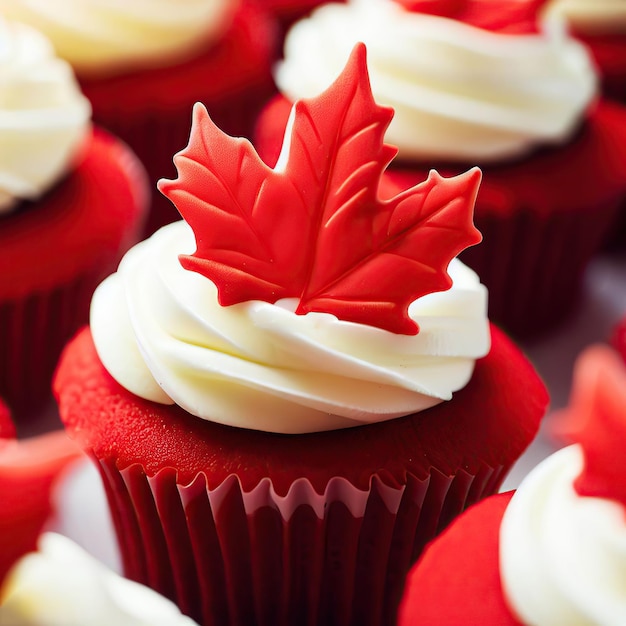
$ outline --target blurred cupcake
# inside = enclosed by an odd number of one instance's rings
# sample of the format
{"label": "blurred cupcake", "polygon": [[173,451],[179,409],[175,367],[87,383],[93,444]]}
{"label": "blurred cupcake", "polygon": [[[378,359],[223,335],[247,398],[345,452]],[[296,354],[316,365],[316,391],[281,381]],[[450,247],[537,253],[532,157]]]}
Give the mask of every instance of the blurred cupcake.
{"label": "blurred cupcake", "polygon": [[[94,121],[108,129],[127,142],[147,168],[153,189],[158,178],[174,174],[171,156],[186,140],[189,134],[191,107],[197,101],[204,102],[215,120],[230,134],[248,136],[257,113],[265,101],[275,90],[270,69],[277,52],[276,28],[264,11],[254,7],[240,5],[239,0],[186,0],[182,2],[148,0],[127,2],[123,0],[58,0],[52,7],[23,0],[0,0],[0,11],[36,27],[50,37],[59,55],[73,66],[82,88],[92,105]],[[147,229],[147,234],[179,217],[173,206],[155,192]]]}
{"label": "blurred cupcake", "polygon": [[596,75],[584,47],[566,34],[563,23],[553,19],[538,26],[535,16],[541,2],[510,2],[471,0],[464,2],[393,2],[389,0],[353,0],[347,3],[325,5],[290,29],[285,44],[285,58],[276,71],[276,82],[284,95],[273,100],[261,116],[256,135],[259,153],[272,164],[280,148],[273,137],[284,127],[292,100],[319,92],[336,76],[355,41],[366,42],[374,95],[383,104],[394,106],[396,113],[385,139],[399,148],[398,157],[385,176],[395,191],[423,179],[431,166],[449,176],[477,163],[484,172],[474,218],[484,237],[483,245],[464,252],[461,258],[477,271],[490,291],[490,317],[511,332],[529,337],[559,322],[575,305],[584,268],[609,228],[626,193],[626,110],[618,105],[595,100]]}
{"label": "blurred cupcake", "polygon": [[621,0],[548,0],[545,9],[546,14],[563,16],[573,34],[587,45],[598,68],[604,93],[608,96],[626,102],[626,4]]}
{"label": "blurred cupcake", "polygon": [[373,103],[362,46],[358,46],[341,76],[323,95],[297,104],[279,168],[268,169],[247,141],[226,136],[211,121],[203,107],[196,106],[189,146],[175,157],[179,177],[160,186],[187,220],[169,225],[131,250],[93,298],[90,326],[67,347],[54,382],[61,415],[69,434],[95,459],[104,480],[128,576],[174,599],[183,612],[201,623],[281,624],[392,624],[406,571],[425,543],[467,505],[496,490],[510,466],[534,436],[547,403],[545,389],[528,361],[486,318],[486,292],[475,274],[453,257],[464,247],[481,239],[470,219],[481,174],[476,169],[448,180],[433,172],[419,185],[385,201],[377,195],[382,173],[395,152],[382,139],[393,112]]}
{"label": "blurred cupcake", "polygon": [[37,551],[27,554],[13,567],[0,592],[0,623],[6,626],[94,626],[113,623],[117,626],[194,626],[195,622],[181,614],[175,605],[151,590],[137,583],[123,578],[108,570],[99,562],[66,537],[53,533],[45,533],[39,538]]}
{"label": "blurred cupcake", "polygon": [[0,20],[0,392],[19,421],[51,397],[50,380],[61,349],[71,335],[87,320],[89,303],[95,286],[117,265],[122,254],[139,238],[147,207],[147,187],[143,168],[124,144],[100,130],[91,128],[89,103],[80,92],[69,66],[54,56],[50,43],[41,35],[27,26]]}
{"label": "blurred cupcake", "polygon": [[481,624],[503,626],[514,625],[553,626],[557,624],[614,625],[626,623],[626,596],[623,573],[626,562],[626,468],[623,451],[626,442],[626,366],[609,347],[597,346],[586,350],[577,363],[570,407],[565,414],[577,443],[555,453],[535,468],[522,483],[516,492],[497,495],[468,510],[431,544],[410,574],[400,610],[398,626]]}

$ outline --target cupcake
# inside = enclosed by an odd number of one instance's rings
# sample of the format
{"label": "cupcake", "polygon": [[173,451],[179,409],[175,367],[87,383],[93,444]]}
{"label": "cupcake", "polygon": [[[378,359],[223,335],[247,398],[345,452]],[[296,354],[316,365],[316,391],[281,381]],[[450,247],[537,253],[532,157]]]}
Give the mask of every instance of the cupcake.
{"label": "cupcake", "polygon": [[0,20],[0,115],[2,119],[0,126],[0,391],[18,423],[51,397],[50,381],[57,359],[64,344],[87,319],[91,294],[100,281],[115,268],[122,255],[140,236],[147,207],[147,189],[144,170],[126,146],[103,130],[91,128],[89,103],[80,92],[69,66],[54,56],[50,42],[29,27]]}
{"label": "cupcake", "polygon": [[27,554],[13,567],[0,591],[0,623],[6,626],[59,626],[94,626],[102,624],[113,624],[120,626],[194,626],[195,622],[181,614],[175,605],[153,591],[132,581],[126,580],[110,571],[68,538],[58,534],[47,532],[39,538],[37,551]]}
{"label": "cupcake", "polygon": [[[248,136],[257,113],[264,102],[275,90],[271,74],[271,65],[277,52],[275,27],[264,11],[235,0],[187,0],[181,3],[170,0],[150,0],[127,2],[120,0],[57,0],[54,9],[23,0],[0,0],[0,8],[12,17],[33,25],[50,37],[60,56],[70,62],[93,109],[93,120],[127,141],[147,168],[154,189],[157,179],[174,174],[171,156],[186,140],[189,134],[191,107],[197,101],[204,102],[215,120],[230,134]],[[175,208],[160,195],[155,193],[147,228],[148,235],[163,224],[179,219]]]}
{"label": "cupcake", "polygon": [[395,191],[422,181],[431,166],[448,175],[457,174],[473,164],[482,167],[483,179],[475,210],[475,221],[484,238],[482,245],[464,252],[460,257],[478,273],[490,292],[490,317],[516,336],[531,337],[549,329],[563,319],[576,303],[582,275],[590,257],[600,246],[626,193],[626,110],[617,104],[596,100],[596,74],[585,48],[564,32],[564,24],[554,19],[538,25],[535,16],[541,2],[394,2],[390,0],[352,0],[345,4],[327,4],[291,28],[285,43],[285,58],[276,71],[276,81],[283,95],[274,99],[263,112],[255,133],[259,152],[268,163],[273,163],[280,149],[274,138],[284,127],[292,101],[316,93],[332,81],[357,39],[366,42],[374,94],[381,103],[395,107],[396,114],[385,139],[399,147],[398,157],[385,176]]}
{"label": "cupcake", "polygon": [[608,96],[626,102],[626,5],[620,0],[549,0],[544,10],[549,15],[554,14],[564,17],[572,33],[588,47],[599,71],[604,93]]}
{"label": "cupcake", "polygon": [[228,137],[217,128],[200,104],[195,109],[189,145],[175,157],[179,178],[159,184],[186,220],[168,225],[127,253],[116,273],[100,286],[92,301],[91,322],[66,348],[55,377],[55,391],[66,430],[95,461],[104,480],[127,576],[160,591],[200,624],[393,624],[405,573],[426,542],[466,506],[497,490],[506,472],[535,435],[547,403],[546,391],[526,358],[486,318],[486,292],[475,274],[454,256],[480,238],[470,219],[481,175],[476,169],[447,180],[433,172],[417,186],[385,200],[377,193],[383,170],[396,152],[382,140],[393,111],[376,105],[370,91],[363,46],[358,46],[337,81],[322,95],[296,104],[279,166],[268,168],[247,140]]}
{"label": "cupcake", "polygon": [[626,594],[624,588],[626,529],[626,468],[624,464],[626,389],[626,367],[616,353],[606,346],[594,346],[582,354],[576,366],[571,404],[565,415],[576,443],[560,450],[545,460],[530,473],[515,493],[499,494],[480,503],[463,514],[430,545],[409,575],[399,614],[398,626],[479,624],[553,626],[560,624],[626,624]]}

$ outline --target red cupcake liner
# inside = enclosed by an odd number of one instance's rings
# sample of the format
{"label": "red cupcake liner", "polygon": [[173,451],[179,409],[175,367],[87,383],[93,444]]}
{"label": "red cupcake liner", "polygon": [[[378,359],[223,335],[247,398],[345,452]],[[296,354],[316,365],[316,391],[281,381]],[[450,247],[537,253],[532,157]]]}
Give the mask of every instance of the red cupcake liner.
{"label": "red cupcake liner", "polygon": [[138,464],[119,472],[114,460],[97,460],[107,493],[123,557],[125,575],[150,586],[175,601],[182,611],[203,625],[257,626],[304,625],[393,625],[407,570],[428,542],[467,506],[496,491],[509,468],[484,466],[473,476],[463,471],[449,477],[434,469],[425,481],[408,474],[405,486],[396,489],[385,485],[377,475],[371,478],[369,491],[359,490],[341,476],[331,479],[323,495],[317,494],[310,482],[302,478],[295,481],[284,498],[278,495],[267,477],[251,491],[245,493],[237,476],[231,475],[215,489],[208,489],[206,477],[201,473],[188,485],[177,484],[175,469],[162,470],[150,478]]}
{"label": "red cupcake liner", "polygon": [[586,208],[542,217],[523,210],[505,220],[498,216],[476,214],[474,222],[483,235],[482,244],[465,250],[460,256],[461,260],[475,270],[489,290],[489,317],[516,337],[537,336],[552,329],[574,311],[579,299],[585,270],[590,260],[600,248],[618,213],[619,201],[613,200],[592,209]]}

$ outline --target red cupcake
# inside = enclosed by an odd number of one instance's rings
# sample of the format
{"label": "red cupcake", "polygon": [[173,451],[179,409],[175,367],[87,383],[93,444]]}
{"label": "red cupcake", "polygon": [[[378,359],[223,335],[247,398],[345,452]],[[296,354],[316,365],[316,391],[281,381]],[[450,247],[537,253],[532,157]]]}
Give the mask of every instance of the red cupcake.
{"label": "red cupcake", "polygon": [[382,141],[392,113],[372,101],[362,45],[356,49],[346,70],[323,95],[296,105],[290,137],[276,169],[267,168],[247,141],[226,137],[197,105],[189,146],[175,158],[179,178],[160,185],[188,221],[169,225],[131,250],[94,296],[90,326],[68,345],[56,374],[55,390],[65,428],[95,460],[103,478],[122,550],[126,574],[173,598],[185,613],[202,623],[281,624],[392,624],[405,573],[426,542],[465,507],[497,489],[507,471],[535,435],[547,401],[545,389],[525,357],[486,318],[486,292],[474,273],[452,257],[479,238],[470,217],[480,178],[478,169],[447,180],[432,171],[427,180],[391,199],[377,195],[382,173],[395,151]]}
{"label": "red cupcake", "polygon": [[517,491],[488,498],[462,515],[431,544],[409,575],[399,614],[398,626],[483,624],[489,625],[620,624],[626,619],[626,602],[623,588],[624,546],[626,542],[626,476],[623,451],[626,435],[623,416],[626,405],[626,368],[615,352],[605,346],[596,346],[582,354],[576,366],[571,404],[565,415],[576,444],[560,450],[537,466],[522,483]]}
{"label": "red cupcake", "polygon": [[[94,120],[127,142],[147,168],[153,188],[160,177],[174,175],[171,156],[188,139],[190,124],[190,109],[199,100],[206,105],[214,119],[230,134],[248,136],[258,111],[275,89],[271,75],[271,65],[277,54],[277,32],[274,23],[263,10],[232,0],[189,0],[183,3],[166,0],[138,2],[99,0],[81,1],[78,10],[73,2],[57,3],[54,11],[19,0],[11,0],[4,9],[10,16],[35,26],[51,38],[60,56],[68,60],[75,70],[82,89],[92,104]],[[150,234],[162,225],[178,219],[177,210],[159,194],[155,193],[146,232]]]}
{"label": "red cupcake", "polygon": [[88,103],[80,92],[68,65],[55,57],[49,42],[40,34],[25,26],[0,22],[4,54],[0,59],[6,78],[5,97],[0,105],[5,123],[0,130],[0,349],[0,390],[18,422],[51,397],[50,383],[53,370],[63,345],[87,319],[90,299],[95,287],[117,264],[122,255],[140,236],[147,208],[148,191],[143,168],[127,147],[112,136],[90,127]]}
{"label": "red cupcake", "polygon": [[490,291],[490,317],[515,335],[534,336],[559,322],[575,306],[584,269],[613,222],[626,192],[626,110],[617,104],[594,100],[596,80],[592,62],[582,45],[564,33],[563,23],[551,20],[538,25],[536,15],[542,1],[517,2],[473,0],[457,2],[435,1],[353,0],[344,5],[329,3],[290,29],[285,44],[285,58],[275,74],[282,96],[274,99],[261,115],[256,134],[259,153],[272,164],[279,148],[274,138],[284,126],[292,100],[319,92],[332,80],[357,39],[366,42],[374,94],[381,103],[393,106],[397,113],[385,139],[399,147],[398,157],[385,176],[396,191],[423,179],[431,166],[450,176],[478,164],[484,172],[474,218],[484,237],[483,245],[464,252],[461,258],[477,271]]}

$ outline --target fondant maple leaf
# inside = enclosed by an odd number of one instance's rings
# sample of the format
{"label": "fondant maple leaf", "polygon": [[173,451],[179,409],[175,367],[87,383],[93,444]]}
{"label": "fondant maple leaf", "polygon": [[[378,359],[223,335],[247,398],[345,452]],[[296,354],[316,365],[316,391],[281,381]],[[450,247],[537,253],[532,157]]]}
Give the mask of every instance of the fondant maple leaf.
{"label": "fondant maple leaf", "polygon": [[159,189],[170,198],[195,232],[197,249],[193,255],[180,257],[182,265],[211,279],[217,286],[221,306],[257,299],[273,303],[282,298],[298,298],[297,314],[315,311],[335,314],[339,319],[376,326],[396,333],[415,334],[419,328],[408,315],[408,305],[419,296],[451,287],[446,266],[462,249],[481,240],[472,223],[473,207],[481,176],[477,168],[455,178],[445,179],[432,171],[426,181],[388,200],[377,197],[382,173],[397,151],[384,143],[383,136],[394,112],[375,103],[371,92],[363,43],[357,45],[338,80],[320,96],[295,103],[279,161],[273,170],[264,163],[246,139],[228,137],[213,124],[203,106],[195,105],[190,144],[175,157],[178,179],[159,182]]}
{"label": "fondant maple leaf", "polygon": [[528,34],[537,32],[539,23],[538,16],[541,8],[546,4],[548,0],[394,0],[410,11],[425,13],[451,18],[489,31],[512,34]]}
{"label": "fondant maple leaf", "polygon": [[557,415],[560,430],[582,446],[584,455],[584,469],[575,481],[575,489],[580,495],[607,498],[617,501],[626,507],[626,405],[626,366],[615,351],[607,346],[598,345],[586,349],[577,360],[574,371],[572,390],[569,406]]}

